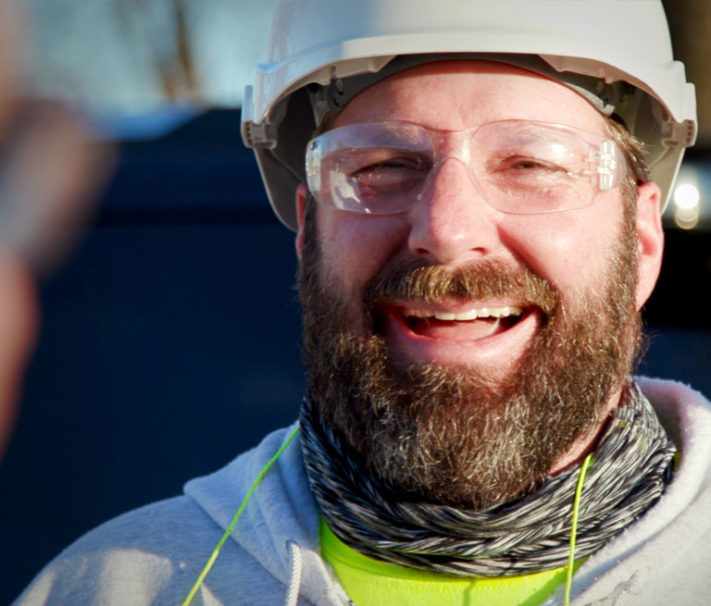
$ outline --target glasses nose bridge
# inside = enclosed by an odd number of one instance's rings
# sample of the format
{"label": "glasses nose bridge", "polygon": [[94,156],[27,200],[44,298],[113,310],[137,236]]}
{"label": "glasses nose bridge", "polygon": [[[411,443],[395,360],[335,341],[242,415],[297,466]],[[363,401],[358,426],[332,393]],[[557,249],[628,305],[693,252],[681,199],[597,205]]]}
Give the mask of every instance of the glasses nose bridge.
{"label": "glasses nose bridge", "polygon": [[433,148],[433,161],[431,170],[424,189],[428,189],[444,166],[451,160],[456,160],[461,164],[472,185],[479,191],[479,187],[472,162],[475,156],[474,143],[474,137],[477,129],[470,128],[456,131],[441,131],[430,134]]}
{"label": "glasses nose bridge", "polygon": [[431,133],[431,140],[433,148],[433,162],[428,181],[428,185],[435,179],[440,171],[449,160],[456,160],[461,164],[475,188],[477,184],[472,164],[473,156],[473,141],[474,129],[465,129],[456,131],[440,131],[435,133]]}
{"label": "glasses nose bridge", "polygon": [[447,159],[456,159],[469,168],[471,168],[472,152],[474,129],[465,129],[456,131],[441,131],[431,135],[431,138],[434,149],[434,166],[439,168]]}

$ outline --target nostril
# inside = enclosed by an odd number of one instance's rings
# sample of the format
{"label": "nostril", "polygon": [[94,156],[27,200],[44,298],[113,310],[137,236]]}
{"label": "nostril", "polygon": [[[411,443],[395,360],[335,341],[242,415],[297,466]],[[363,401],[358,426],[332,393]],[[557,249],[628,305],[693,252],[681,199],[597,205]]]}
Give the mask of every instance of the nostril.
{"label": "nostril", "polygon": [[416,255],[421,256],[427,256],[429,255],[429,251],[427,249],[423,248],[417,248],[413,251]]}

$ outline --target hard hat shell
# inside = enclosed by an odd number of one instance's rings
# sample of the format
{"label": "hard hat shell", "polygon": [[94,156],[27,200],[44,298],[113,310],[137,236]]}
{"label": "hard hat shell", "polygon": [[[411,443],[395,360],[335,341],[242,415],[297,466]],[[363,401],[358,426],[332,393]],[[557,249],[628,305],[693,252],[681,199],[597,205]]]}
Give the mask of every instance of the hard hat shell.
{"label": "hard hat shell", "polygon": [[[291,229],[296,229],[294,197],[296,187],[303,182],[304,147],[315,129],[321,111],[337,110],[358,92],[389,73],[418,61],[465,54],[514,63],[551,76],[582,93],[605,113],[615,113],[648,148],[652,178],[661,188],[665,204],[684,152],[694,142],[697,128],[694,86],[686,81],[684,64],[673,60],[669,31],[661,2],[656,0],[392,0],[287,0],[277,8],[270,36],[268,60],[257,67],[254,83],[246,88],[242,110],[242,135],[246,145],[254,149],[269,198],[278,218]],[[317,92],[330,89],[327,95]]]}

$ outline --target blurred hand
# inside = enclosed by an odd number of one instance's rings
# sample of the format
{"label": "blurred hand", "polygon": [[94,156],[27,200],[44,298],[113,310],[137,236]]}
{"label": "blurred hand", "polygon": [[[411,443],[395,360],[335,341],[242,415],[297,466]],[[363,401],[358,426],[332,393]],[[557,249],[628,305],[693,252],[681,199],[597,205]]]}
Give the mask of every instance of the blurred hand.
{"label": "blurred hand", "polygon": [[13,426],[24,368],[31,352],[36,333],[37,321],[36,297],[29,273],[25,266],[2,249],[0,253],[0,458],[3,453]]}
{"label": "blurred hand", "polygon": [[0,457],[4,451],[13,422],[25,365],[31,353],[36,334],[39,315],[33,278],[38,272],[44,274],[57,265],[77,237],[89,214],[89,201],[108,172],[108,148],[90,143],[88,126],[77,115],[55,103],[22,99],[23,85],[17,62],[20,55],[19,17],[8,0],[0,0]]}

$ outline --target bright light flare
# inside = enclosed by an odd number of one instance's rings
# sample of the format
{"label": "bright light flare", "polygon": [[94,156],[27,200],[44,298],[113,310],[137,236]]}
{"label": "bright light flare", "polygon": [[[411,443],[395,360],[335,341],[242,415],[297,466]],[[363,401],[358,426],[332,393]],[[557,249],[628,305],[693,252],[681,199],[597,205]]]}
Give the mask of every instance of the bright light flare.
{"label": "bright light flare", "polygon": [[674,192],[674,201],[678,209],[686,209],[690,210],[694,208],[698,208],[700,200],[700,192],[696,186],[688,183],[677,186]]}
{"label": "bright light flare", "polygon": [[674,200],[675,206],[674,219],[677,226],[682,229],[689,230],[694,228],[698,225],[700,217],[700,194],[699,190],[695,185],[688,183],[678,185],[674,192]]}

